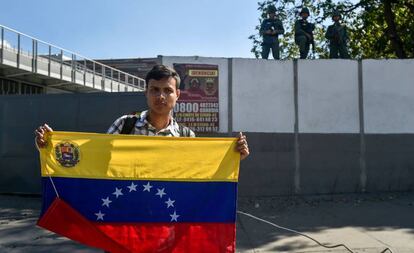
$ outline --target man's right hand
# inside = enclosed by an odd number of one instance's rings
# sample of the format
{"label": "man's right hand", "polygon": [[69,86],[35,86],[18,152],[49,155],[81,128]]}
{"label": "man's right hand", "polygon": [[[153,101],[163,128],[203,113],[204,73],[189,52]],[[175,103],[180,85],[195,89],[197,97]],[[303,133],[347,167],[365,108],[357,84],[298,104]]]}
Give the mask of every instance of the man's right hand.
{"label": "man's right hand", "polygon": [[39,148],[44,148],[46,145],[45,134],[48,132],[52,132],[53,130],[51,127],[46,124],[42,124],[44,125],[38,127],[35,131],[35,138],[36,144],[37,144]]}

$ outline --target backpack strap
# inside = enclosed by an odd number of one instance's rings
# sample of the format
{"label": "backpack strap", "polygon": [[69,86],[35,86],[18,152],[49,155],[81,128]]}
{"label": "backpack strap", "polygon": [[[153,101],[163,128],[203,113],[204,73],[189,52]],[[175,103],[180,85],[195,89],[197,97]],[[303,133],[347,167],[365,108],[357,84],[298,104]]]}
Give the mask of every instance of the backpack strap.
{"label": "backpack strap", "polygon": [[136,123],[138,119],[138,117],[134,117],[136,116],[132,117],[127,117],[124,122],[124,124],[121,131],[120,130],[120,134],[131,134],[133,129],[134,129]]}
{"label": "backpack strap", "polygon": [[[131,134],[134,128],[139,116],[138,115],[140,114],[136,114],[132,117],[126,117],[122,128],[119,134]],[[178,124],[179,128],[179,133],[181,137],[190,137],[191,133],[191,132],[190,128],[187,127],[180,124]]]}

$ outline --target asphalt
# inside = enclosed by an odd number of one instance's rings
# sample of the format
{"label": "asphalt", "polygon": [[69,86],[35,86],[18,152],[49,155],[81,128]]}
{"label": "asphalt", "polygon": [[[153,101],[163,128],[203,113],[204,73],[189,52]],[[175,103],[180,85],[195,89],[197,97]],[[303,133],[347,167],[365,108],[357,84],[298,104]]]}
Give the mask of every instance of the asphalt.
{"label": "asphalt", "polygon": [[[354,252],[361,253],[379,253],[389,248],[395,253],[414,253],[414,192],[404,193],[356,194],[293,197],[239,198],[238,210],[258,217],[268,221],[264,222],[239,213],[237,221],[237,252],[244,253],[267,252],[312,253],[340,253],[351,252],[342,247],[330,249],[321,247],[310,239],[275,227],[267,222],[299,231],[327,245],[344,244]],[[37,197],[6,195],[0,195],[0,252],[8,252],[12,253],[29,252],[37,253],[44,252],[58,252],[89,253],[102,251],[84,246],[35,226],[38,217],[41,204],[41,199]]]}

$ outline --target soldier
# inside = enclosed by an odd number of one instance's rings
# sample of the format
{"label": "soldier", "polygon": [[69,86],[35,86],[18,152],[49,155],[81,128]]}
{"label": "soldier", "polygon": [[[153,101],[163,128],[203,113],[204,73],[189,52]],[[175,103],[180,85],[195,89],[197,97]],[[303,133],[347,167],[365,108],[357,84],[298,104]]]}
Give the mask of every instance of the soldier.
{"label": "soldier", "polygon": [[332,15],[332,19],[334,22],[334,24],[330,25],[327,30],[325,37],[329,40],[330,52],[330,58],[337,58],[348,59],[350,58],[348,53],[347,46],[348,39],[347,30],[346,26],[340,23],[341,15],[338,11],[334,11]]}
{"label": "soldier", "polygon": [[313,30],[315,29],[315,25],[313,23],[309,23],[307,20],[310,14],[308,8],[303,8],[299,14],[302,18],[295,22],[295,43],[299,46],[300,54],[300,59],[306,59],[308,55],[310,47],[311,43],[314,51],[315,44],[314,43]]}
{"label": "soldier", "polygon": [[263,59],[268,59],[270,49],[272,49],[272,54],[274,59],[280,59],[279,52],[279,46],[278,35],[284,33],[283,23],[276,17],[276,9],[273,5],[268,8],[267,12],[269,17],[262,22],[260,30],[260,33],[263,37],[262,48],[262,52],[261,54]]}

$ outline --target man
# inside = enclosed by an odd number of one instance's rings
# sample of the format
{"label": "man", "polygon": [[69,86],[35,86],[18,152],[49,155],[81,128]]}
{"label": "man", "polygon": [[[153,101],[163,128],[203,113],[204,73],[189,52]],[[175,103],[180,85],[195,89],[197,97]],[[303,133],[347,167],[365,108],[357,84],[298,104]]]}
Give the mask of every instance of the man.
{"label": "man", "polygon": [[295,43],[299,46],[300,54],[300,59],[306,59],[308,55],[310,47],[311,43],[314,51],[314,43],[313,30],[315,29],[315,25],[313,23],[309,23],[307,20],[310,14],[308,8],[303,8],[299,14],[301,18],[295,22]]}
{"label": "man", "polygon": [[205,82],[205,86],[204,89],[205,95],[212,97],[217,97],[218,95],[218,91],[213,78],[207,78]]}
{"label": "man", "polygon": [[332,15],[332,19],[334,22],[334,24],[330,25],[327,30],[325,37],[329,40],[330,52],[330,58],[337,58],[348,59],[350,58],[348,52],[347,47],[348,37],[347,30],[346,26],[340,23],[341,17],[341,13],[340,15],[339,11],[334,11]]}
{"label": "man", "polygon": [[278,35],[284,33],[283,23],[276,17],[276,9],[273,5],[268,8],[267,12],[269,18],[265,19],[262,23],[260,29],[260,33],[263,38],[262,46],[262,50],[261,54],[263,59],[268,59],[270,49],[272,50],[272,54],[274,59],[280,59],[279,52],[279,44]]}
{"label": "man", "polygon": [[[125,115],[117,119],[108,129],[108,133],[113,134],[125,133],[132,134],[154,136],[195,137],[195,133],[188,128],[179,125],[171,115],[176,102],[180,95],[180,79],[178,74],[172,69],[163,65],[155,65],[146,77],[146,89],[145,93],[149,110],[143,112],[139,115]],[[40,148],[46,146],[45,133],[53,131],[46,123],[35,130],[36,143]],[[246,136],[239,132],[237,149],[240,153],[241,161],[249,155],[249,151]]]}
{"label": "man", "polygon": [[189,87],[186,91],[190,93],[191,95],[195,95],[204,96],[204,91],[199,87],[201,86],[200,83],[199,79],[195,78],[193,78],[190,80]]}

